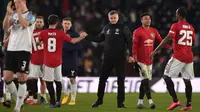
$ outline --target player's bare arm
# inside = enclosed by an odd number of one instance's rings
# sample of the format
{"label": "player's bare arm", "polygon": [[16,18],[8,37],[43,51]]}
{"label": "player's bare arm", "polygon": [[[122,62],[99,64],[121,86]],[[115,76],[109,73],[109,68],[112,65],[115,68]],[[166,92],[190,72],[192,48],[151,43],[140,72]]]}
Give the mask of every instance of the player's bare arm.
{"label": "player's bare arm", "polygon": [[[28,27],[30,23],[29,21],[25,19],[22,15],[23,11],[22,13],[22,6],[23,8],[21,0],[15,0],[15,4],[17,12],[20,25],[24,28]],[[27,10],[28,10],[28,9],[27,8]]]}
{"label": "player's bare arm", "polygon": [[3,42],[4,46],[7,47],[9,40],[10,32],[8,31],[4,31],[4,35]]}
{"label": "player's bare arm", "polygon": [[150,55],[150,59],[153,59],[154,55],[162,48],[173,38],[169,36],[166,36],[158,46]]}
{"label": "player's bare arm", "polygon": [[12,7],[11,9],[12,2],[10,1],[7,6],[7,10],[6,14],[4,18],[3,25],[3,29],[7,31],[11,25],[9,19],[9,18],[13,11]]}
{"label": "player's bare arm", "polygon": [[81,36],[77,38],[73,38],[70,42],[74,44],[80,41],[86,37],[88,35],[86,34],[88,33],[84,32],[79,35]]}

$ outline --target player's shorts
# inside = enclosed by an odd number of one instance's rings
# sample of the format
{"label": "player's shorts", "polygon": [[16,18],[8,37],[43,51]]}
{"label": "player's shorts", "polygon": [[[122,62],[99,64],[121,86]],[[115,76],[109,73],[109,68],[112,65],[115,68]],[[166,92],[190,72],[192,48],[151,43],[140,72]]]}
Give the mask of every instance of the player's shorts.
{"label": "player's shorts", "polygon": [[139,73],[141,78],[143,79],[141,80],[146,79],[152,80],[152,65],[148,65],[138,62],[137,61],[138,65],[142,68],[140,70],[139,68]]}
{"label": "player's shorts", "polygon": [[44,80],[47,81],[55,81],[53,80],[58,81],[62,81],[62,80],[61,65],[57,67],[49,67],[45,65],[44,66]]}
{"label": "player's shorts", "polygon": [[70,78],[75,78],[77,75],[77,71],[75,70],[67,70],[62,68],[62,76],[64,76]]}
{"label": "player's shorts", "polygon": [[30,56],[31,56],[30,52],[22,51],[8,51],[6,52],[5,61],[5,65],[4,70],[8,70],[13,72],[15,73],[19,72],[28,74],[29,68]]}
{"label": "player's shorts", "polygon": [[170,77],[178,77],[178,76],[180,72],[182,76],[182,78],[187,79],[193,79],[194,77],[194,73],[193,69],[194,71],[193,66],[193,62],[189,63],[185,63],[180,61],[175,58],[172,57],[168,62],[165,68],[164,75],[166,75]]}
{"label": "player's shorts", "polygon": [[29,77],[36,78],[43,78],[44,77],[43,70],[43,65],[37,65],[30,63],[30,68],[29,66],[30,72],[29,70],[30,74],[29,72]]}

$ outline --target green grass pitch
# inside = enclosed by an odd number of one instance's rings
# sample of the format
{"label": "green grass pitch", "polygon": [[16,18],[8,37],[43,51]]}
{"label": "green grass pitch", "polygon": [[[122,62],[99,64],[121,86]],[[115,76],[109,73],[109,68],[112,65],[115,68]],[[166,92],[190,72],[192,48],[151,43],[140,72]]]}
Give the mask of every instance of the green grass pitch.
{"label": "green grass pitch", "polygon": [[[166,93],[162,94],[154,93],[152,95],[154,101],[156,105],[156,109],[155,110],[147,109],[140,110],[136,109],[137,100],[138,96],[138,93],[127,93],[126,95],[126,99],[124,103],[125,104],[127,108],[123,109],[118,109],[117,106],[116,100],[117,94],[111,93],[106,93],[104,99],[104,104],[100,106],[97,108],[91,108],[92,103],[97,99],[96,94],[79,94],[81,93],[77,94],[77,101],[75,106],[62,105],[61,108],[50,109],[49,110],[48,105],[29,105],[25,104],[24,109],[23,108],[22,112],[166,112],[166,108],[170,105],[171,101],[171,97]],[[194,93],[193,95],[193,99],[192,103],[193,109],[191,112],[200,112],[200,94],[198,93]],[[184,106],[186,101],[185,96],[185,94],[178,94],[178,98],[181,100],[182,106],[179,107],[172,111],[173,112],[179,112],[180,107]],[[12,104],[12,108],[10,109],[8,109],[4,107],[0,104],[0,112],[12,112],[13,110],[14,104]],[[148,108],[148,106],[149,106],[147,101],[145,98],[144,102]]]}

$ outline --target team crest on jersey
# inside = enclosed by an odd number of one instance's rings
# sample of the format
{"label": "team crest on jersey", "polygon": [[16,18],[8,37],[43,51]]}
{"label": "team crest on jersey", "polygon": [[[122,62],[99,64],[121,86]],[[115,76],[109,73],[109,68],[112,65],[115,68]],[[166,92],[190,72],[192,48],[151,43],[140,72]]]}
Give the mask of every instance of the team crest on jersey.
{"label": "team crest on jersey", "polygon": [[115,28],[115,34],[119,34],[120,29],[119,31],[118,27],[116,30]]}
{"label": "team crest on jersey", "polygon": [[153,33],[150,34],[152,38],[155,38],[155,34]]}

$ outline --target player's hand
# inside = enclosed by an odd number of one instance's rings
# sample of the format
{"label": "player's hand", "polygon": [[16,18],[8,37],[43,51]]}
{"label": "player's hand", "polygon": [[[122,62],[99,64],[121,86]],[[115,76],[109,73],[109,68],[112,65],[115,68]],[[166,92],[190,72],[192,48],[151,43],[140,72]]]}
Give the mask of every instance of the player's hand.
{"label": "player's hand", "polygon": [[128,56],[128,63],[132,63],[135,62],[134,58],[132,56]]}
{"label": "player's hand", "polygon": [[150,58],[152,61],[154,56],[154,55],[158,52],[154,51],[152,53],[151,51]]}
{"label": "player's hand", "polygon": [[21,11],[22,3],[21,5],[21,0],[16,0],[15,2],[15,6],[17,11]]}
{"label": "player's hand", "polygon": [[80,35],[80,37],[85,38],[88,34],[86,32],[82,32]]}
{"label": "player's hand", "polygon": [[14,11],[13,10],[11,7],[12,5],[12,1],[10,1],[7,6],[7,13],[10,14]]}

